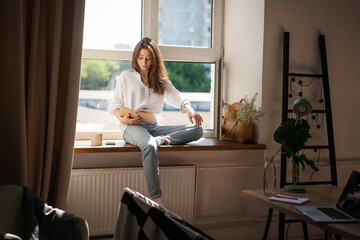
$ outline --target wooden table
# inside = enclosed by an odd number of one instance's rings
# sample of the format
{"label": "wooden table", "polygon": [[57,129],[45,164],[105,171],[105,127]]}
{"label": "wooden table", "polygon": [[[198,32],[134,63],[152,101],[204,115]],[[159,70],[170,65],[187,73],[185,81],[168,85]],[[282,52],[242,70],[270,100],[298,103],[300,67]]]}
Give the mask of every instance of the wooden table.
{"label": "wooden table", "polygon": [[[262,190],[243,190],[241,194],[244,197],[261,204],[266,206],[270,208],[269,214],[274,209],[278,211],[283,214],[291,216],[302,221],[316,226],[327,231],[339,236],[344,237],[349,239],[360,240],[360,223],[325,223],[315,222],[301,213],[295,209],[296,204],[287,203],[275,201],[269,201],[269,196],[265,196]],[[340,196],[342,190],[340,187],[330,186],[307,186],[307,193],[288,193],[283,191],[283,189],[278,190],[277,194],[278,193],[286,195],[301,197],[310,198],[310,200],[302,205],[308,205],[331,206],[335,206],[337,201]],[[283,239],[284,236],[283,231],[285,229],[279,229],[279,239]]]}

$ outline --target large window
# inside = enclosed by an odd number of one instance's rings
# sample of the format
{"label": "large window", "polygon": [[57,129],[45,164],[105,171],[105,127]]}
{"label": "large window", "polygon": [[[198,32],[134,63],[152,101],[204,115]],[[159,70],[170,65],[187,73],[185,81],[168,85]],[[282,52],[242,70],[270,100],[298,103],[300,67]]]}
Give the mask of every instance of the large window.
{"label": "large window", "polygon": [[141,37],[141,8],[142,4],[140,0],[108,0],[104,1],[98,0],[86,0],[85,18],[84,27],[84,35],[83,48],[86,49],[132,50],[136,43]]}
{"label": "large window", "polygon": [[[215,136],[218,123],[218,82],[219,68],[221,56],[221,16],[222,0],[119,0],[86,0],[83,51],[79,104],[76,139],[88,139],[91,132],[103,132],[106,139],[115,139],[120,137],[118,120],[106,111],[112,98],[117,79],[122,72],[131,69],[131,63],[132,51],[135,45],[142,37],[147,36],[157,42],[161,50],[170,79],[175,87],[187,98],[191,101],[193,108],[201,114],[204,120],[203,126],[205,131],[205,136]],[[182,114],[176,109],[165,104],[163,111],[161,124],[188,124],[187,114]]]}
{"label": "large window", "polygon": [[158,42],[162,45],[184,46],[195,47],[203,47],[210,48],[212,45],[211,33],[212,13],[212,1],[202,0],[159,0]]}

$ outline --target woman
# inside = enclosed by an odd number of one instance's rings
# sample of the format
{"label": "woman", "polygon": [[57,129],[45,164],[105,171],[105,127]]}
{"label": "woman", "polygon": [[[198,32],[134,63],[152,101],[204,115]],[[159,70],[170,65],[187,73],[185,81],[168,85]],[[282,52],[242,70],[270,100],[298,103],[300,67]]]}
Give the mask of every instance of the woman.
{"label": "woman", "polygon": [[[162,193],[159,180],[159,162],[157,154],[159,146],[165,144],[183,144],[200,139],[203,133],[201,125],[203,121],[202,117],[191,107],[189,100],[183,98],[181,94],[172,84],[168,78],[166,69],[163,62],[159,48],[153,40],[149,38],[143,38],[135,47],[132,58],[132,70],[124,72],[121,74],[117,82],[113,100],[108,110],[116,116],[120,123],[120,127],[123,137],[126,142],[137,146],[141,149],[143,166],[150,197],[156,202],[163,206]],[[162,126],[158,124],[160,120],[164,102],[172,106],[179,108],[181,112],[186,113],[192,125],[170,126]],[[122,106],[136,110],[143,109],[148,109],[153,111],[156,119],[156,124],[145,123],[141,117],[131,118],[129,114],[125,116],[120,116],[119,106]]]}

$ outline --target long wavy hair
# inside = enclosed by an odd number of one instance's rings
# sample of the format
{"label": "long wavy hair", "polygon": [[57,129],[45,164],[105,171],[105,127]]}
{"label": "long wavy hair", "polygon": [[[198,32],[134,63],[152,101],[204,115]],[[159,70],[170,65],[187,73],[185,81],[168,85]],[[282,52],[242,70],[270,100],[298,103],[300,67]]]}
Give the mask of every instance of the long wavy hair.
{"label": "long wavy hair", "polygon": [[164,64],[162,58],[160,51],[157,45],[151,38],[145,37],[135,46],[132,57],[132,68],[139,72],[140,72],[140,68],[137,62],[137,58],[141,49],[143,48],[149,50],[152,58],[151,65],[149,69],[149,87],[153,89],[157,94],[163,95],[165,91],[166,87],[166,79],[168,78],[168,74]]}

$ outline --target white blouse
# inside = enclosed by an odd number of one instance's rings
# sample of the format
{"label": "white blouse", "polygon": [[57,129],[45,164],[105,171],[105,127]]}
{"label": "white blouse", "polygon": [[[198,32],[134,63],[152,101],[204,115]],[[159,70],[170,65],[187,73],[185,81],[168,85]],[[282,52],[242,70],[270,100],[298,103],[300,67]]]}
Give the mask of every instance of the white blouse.
{"label": "white blouse", "polygon": [[[126,71],[121,74],[117,80],[113,99],[108,109],[111,114],[113,114],[114,110],[122,106],[132,109],[136,111],[140,109],[149,109],[153,111],[158,124],[160,122],[162,110],[165,102],[170,105],[174,107],[179,108],[182,113],[186,113],[184,106],[186,103],[190,103],[189,99],[184,99],[180,92],[173,86],[171,82],[167,78],[167,86],[164,95],[157,94],[150,88],[145,85],[141,80],[141,76],[136,70],[132,69],[133,70]],[[122,134],[125,130],[128,125],[121,124],[120,122],[120,129]]]}

